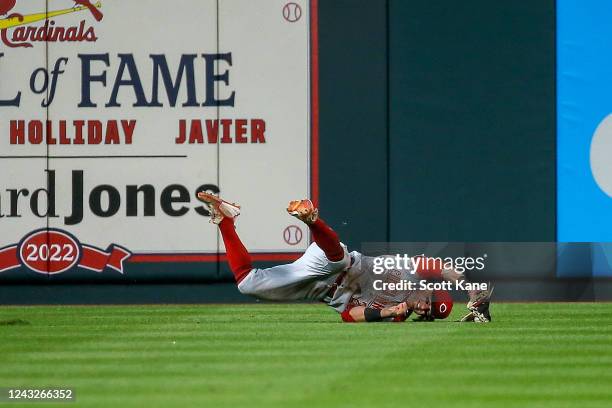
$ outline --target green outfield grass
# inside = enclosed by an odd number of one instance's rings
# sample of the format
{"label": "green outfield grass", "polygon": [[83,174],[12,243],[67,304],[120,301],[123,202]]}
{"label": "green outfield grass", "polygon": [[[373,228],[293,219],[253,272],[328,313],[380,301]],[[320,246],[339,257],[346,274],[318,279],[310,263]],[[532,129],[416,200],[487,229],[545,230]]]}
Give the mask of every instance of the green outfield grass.
{"label": "green outfield grass", "polygon": [[[280,407],[458,407],[612,407],[612,304],[562,304],[495,304],[492,309],[495,321],[489,325],[463,324],[447,321],[428,323],[341,324],[337,314],[323,305],[94,306],[90,307],[0,307],[0,387],[68,386],[76,389],[77,403],[63,406],[116,407]],[[454,310],[451,319],[457,319],[463,310]]]}

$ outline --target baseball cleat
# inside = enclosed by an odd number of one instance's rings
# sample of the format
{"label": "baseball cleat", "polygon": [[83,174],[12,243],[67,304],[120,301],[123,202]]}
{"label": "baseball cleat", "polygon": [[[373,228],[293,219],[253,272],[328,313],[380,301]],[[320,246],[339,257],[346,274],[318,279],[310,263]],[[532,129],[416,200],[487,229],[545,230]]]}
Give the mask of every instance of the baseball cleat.
{"label": "baseball cleat", "polygon": [[318,218],[318,209],[314,207],[314,205],[311,200],[307,199],[302,200],[298,200],[290,201],[287,210],[289,214],[299,219],[307,224],[311,224],[315,222]]}
{"label": "baseball cleat", "polygon": [[484,302],[477,307],[472,310],[459,321],[465,322],[486,323],[491,322],[491,316],[489,310],[490,302]]}
{"label": "baseball cleat", "polygon": [[489,309],[490,305],[490,300],[492,295],[493,289],[492,285],[489,284],[489,289],[484,291],[477,292],[470,300],[467,305],[467,307],[470,312],[460,320],[463,322],[467,322],[486,323],[491,321],[491,317]]}
{"label": "baseball cleat", "polygon": [[233,219],[237,217],[240,213],[240,206],[234,203],[230,203],[211,193],[205,192],[197,192],[197,199],[206,204],[207,208],[210,213],[210,223],[218,224],[226,217]]}

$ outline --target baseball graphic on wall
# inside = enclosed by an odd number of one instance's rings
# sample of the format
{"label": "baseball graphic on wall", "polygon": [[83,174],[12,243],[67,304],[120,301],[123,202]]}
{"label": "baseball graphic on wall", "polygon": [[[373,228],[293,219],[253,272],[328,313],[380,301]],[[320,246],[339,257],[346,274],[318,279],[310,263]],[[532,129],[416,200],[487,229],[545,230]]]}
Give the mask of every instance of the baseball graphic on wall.
{"label": "baseball graphic on wall", "polygon": [[600,189],[609,196],[612,197],[612,114],[609,114],[598,126],[593,136],[590,152],[590,163],[593,176]]}

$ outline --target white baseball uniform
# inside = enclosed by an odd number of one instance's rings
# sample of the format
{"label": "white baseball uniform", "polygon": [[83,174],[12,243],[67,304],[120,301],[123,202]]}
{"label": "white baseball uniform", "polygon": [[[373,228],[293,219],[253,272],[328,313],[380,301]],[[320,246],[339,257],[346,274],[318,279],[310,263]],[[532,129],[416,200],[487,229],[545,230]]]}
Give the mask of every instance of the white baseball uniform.
{"label": "white baseball uniform", "polygon": [[376,291],[373,286],[375,280],[386,282],[398,282],[402,280],[416,281],[417,277],[413,274],[411,269],[387,270],[378,275],[373,272],[374,258],[355,252],[348,253],[345,245],[341,244],[344,250],[344,258],[336,262],[329,261],[321,249],[313,242],[299,259],[292,263],[264,269],[253,269],[238,285],[239,292],[269,300],[293,301],[298,300],[316,300],[323,301],[340,313],[350,304],[377,307],[384,307],[401,303],[411,297],[411,291]]}
{"label": "white baseball uniform", "polygon": [[334,285],[338,275],[347,269],[350,265],[350,258],[345,245],[341,244],[344,250],[344,256],[342,260],[335,262],[329,261],[322,250],[313,242],[300,258],[290,264],[285,264],[263,269],[254,269],[239,283],[238,288],[241,293],[252,295],[269,300],[322,300]]}

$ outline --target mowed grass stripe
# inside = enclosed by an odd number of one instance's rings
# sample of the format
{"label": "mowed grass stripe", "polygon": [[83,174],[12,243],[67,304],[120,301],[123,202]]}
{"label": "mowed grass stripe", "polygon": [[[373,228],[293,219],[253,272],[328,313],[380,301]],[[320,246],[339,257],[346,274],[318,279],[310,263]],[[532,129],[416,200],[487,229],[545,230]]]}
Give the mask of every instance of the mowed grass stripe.
{"label": "mowed grass stripe", "polygon": [[[496,304],[493,309],[495,322],[489,325],[467,325],[449,322],[393,324],[351,325],[339,323],[337,314],[321,305],[259,305],[246,305],[87,307],[16,307],[0,309],[0,320],[21,319],[30,325],[0,325],[0,383],[9,385],[66,384],[77,388],[78,406],[102,407],[112,405],[131,407],[203,406],[222,407],[331,407],[425,405],[515,407],[609,406],[612,353],[610,349],[612,304]],[[459,304],[451,317],[457,320],[463,311]]]}

